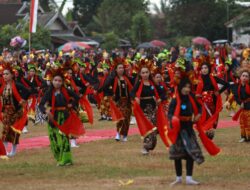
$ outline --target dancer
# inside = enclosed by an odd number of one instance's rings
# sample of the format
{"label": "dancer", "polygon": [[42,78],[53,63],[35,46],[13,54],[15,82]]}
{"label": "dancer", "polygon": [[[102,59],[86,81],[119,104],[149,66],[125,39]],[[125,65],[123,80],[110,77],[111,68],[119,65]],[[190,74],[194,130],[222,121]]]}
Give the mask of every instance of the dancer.
{"label": "dancer", "polygon": [[[207,121],[213,119],[213,124],[212,128],[206,129],[205,128],[207,136],[212,139],[214,138],[214,131],[217,127],[219,117],[219,113],[222,109],[222,101],[221,96],[220,94],[226,90],[229,86],[228,83],[221,79],[212,75],[211,72],[211,67],[209,63],[203,62],[201,65],[201,77],[200,75],[198,86],[197,84],[196,96],[203,107],[203,112],[207,114],[204,114],[202,119],[203,121]],[[219,90],[218,84],[221,84],[223,87]]]}
{"label": "dancer", "polygon": [[117,130],[117,133],[115,139],[116,141],[120,141],[122,135],[122,141],[125,142],[127,141],[127,137],[129,129],[131,113],[132,113],[131,106],[130,96],[129,93],[132,88],[132,86],[128,78],[125,74],[124,65],[124,60],[120,59],[114,61],[114,70],[109,76],[106,80],[103,87],[104,89],[108,89],[111,86],[113,90],[114,97],[113,98],[117,105],[117,106],[121,111],[123,115],[124,119],[121,120],[117,122],[116,126]]}
{"label": "dancer", "polygon": [[0,93],[2,104],[2,121],[3,125],[2,140],[5,146],[6,150],[7,150],[8,143],[12,143],[12,147],[11,152],[7,153],[7,156],[11,157],[15,156],[16,152],[17,146],[19,143],[19,139],[21,131],[20,131],[12,126],[16,125],[15,126],[19,125],[18,127],[19,129],[23,129],[25,122],[23,123],[22,121],[27,119],[27,115],[25,115],[23,109],[26,105],[26,101],[30,95],[30,91],[24,87],[24,86],[19,83],[15,82],[14,77],[14,73],[12,68],[9,63],[4,64],[3,77],[4,81],[1,86]]}
{"label": "dancer", "polygon": [[[109,85],[104,85],[101,89],[100,87],[98,91],[99,93],[103,92],[103,96],[101,100],[100,107],[101,118],[98,120],[102,121],[103,120],[112,121],[112,119],[110,109],[110,98],[111,100],[114,94],[112,87],[112,86]],[[107,71],[110,72],[110,70]],[[107,69],[109,69],[108,67]],[[105,80],[104,83],[105,84]]]}
{"label": "dancer", "polygon": [[240,143],[250,141],[250,86],[249,82],[250,76],[250,69],[248,68],[241,68],[239,71],[240,80],[239,84],[235,85],[234,90],[233,89],[235,99],[237,102],[241,107],[240,109],[233,118],[233,120],[237,120],[239,116],[240,118],[239,123],[240,121],[241,134],[241,138],[239,141]]}
{"label": "dancer", "polygon": [[170,98],[168,94],[167,94],[169,90],[168,89],[166,85],[163,81],[163,77],[161,73],[161,70],[159,69],[155,69],[155,71],[153,73],[153,77],[154,83],[161,100],[161,102],[163,105],[164,110],[166,117],[168,112],[169,100]]}
{"label": "dancer", "polygon": [[193,123],[197,122],[200,118],[202,109],[191,92],[191,82],[186,78],[182,78],[178,86],[178,89],[176,93],[176,97],[172,99],[171,104],[170,102],[169,108],[168,117],[170,121],[176,119],[176,116],[180,121],[180,127],[176,142],[170,147],[169,154],[170,159],[175,161],[176,180],[170,185],[174,185],[182,183],[182,159],[186,159],[186,184],[191,185],[197,185],[200,183],[192,179],[193,171],[193,166],[194,160],[198,164],[204,163],[204,158],[200,147],[197,140],[193,127]]}
{"label": "dancer", "polygon": [[[153,126],[156,126],[156,116],[157,106],[161,101],[161,99],[159,99],[159,96],[151,78],[150,72],[149,68],[150,66],[144,63],[142,63],[138,73],[138,80],[135,84],[131,92],[131,98],[138,104],[139,104],[144,114],[140,117],[145,117],[151,122]],[[144,136],[142,154],[145,155],[149,154],[149,151],[152,151],[155,147],[157,143],[157,132],[156,127],[150,131],[146,132],[149,134],[144,134]],[[143,59],[141,62],[145,62]],[[136,118],[137,121],[140,118]]]}
{"label": "dancer", "polygon": [[[64,87],[64,72],[60,68],[53,72],[52,84],[45,94],[41,101],[39,105],[39,109],[40,109],[42,113],[47,114],[49,119],[48,125],[48,129],[50,142],[50,146],[56,160],[58,166],[64,166],[73,164],[72,159],[71,150],[69,140],[69,136],[58,129],[58,125],[62,125],[67,119],[70,115],[70,110],[77,108],[79,98],[74,92]],[[51,109],[46,110],[45,106],[46,102]],[[72,128],[75,124],[71,123]]]}

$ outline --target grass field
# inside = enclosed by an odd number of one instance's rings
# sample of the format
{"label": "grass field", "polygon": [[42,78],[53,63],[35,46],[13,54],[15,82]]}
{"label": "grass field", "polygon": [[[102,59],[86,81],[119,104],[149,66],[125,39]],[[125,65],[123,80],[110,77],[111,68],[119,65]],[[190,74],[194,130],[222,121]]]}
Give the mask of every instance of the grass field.
{"label": "grass field", "polygon": [[[117,143],[112,139],[99,141],[83,144],[77,149],[73,149],[74,165],[66,167],[57,167],[55,161],[49,148],[38,149],[23,151],[7,161],[0,159],[0,189],[9,190],[27,190],[32,189],[42,190],[46,189],[50,190],[62,190],[66,189],[79,190],[142,190],[165,190],[170,188],[169,184],[175,179],[173,162],[168,159],[168,152],[158,136],[158,144],[155,150],[148,156],[142,156],[140,152],[142,144],[140,137],[138,135],[129,137],[128,143]],[[218,156],[212,157],[207,154],[205,150],[203,151],[206,159],[205,163],[200,166],[195,165],[194,174],[194,178],[202,183],[199,187],[181,185],[170,189],[180,189],[225,190],[233,190],[235,189],[250,190],[250,143],[238,143],[239,137],[239,127],[234,128],[220,129],[216,130],[216,143],[222,148],[222,152]],[[47,135],[47,129],[42,125],[37,127],[30,127],[30,133],[21,138],[25,138],[42,135]],[[98,122],[93,126],[86,125],[87,130],[98,129],[114,128],[113,122]],[[129,181],[129,179],[131,183],[127,185],[120,185]]]}

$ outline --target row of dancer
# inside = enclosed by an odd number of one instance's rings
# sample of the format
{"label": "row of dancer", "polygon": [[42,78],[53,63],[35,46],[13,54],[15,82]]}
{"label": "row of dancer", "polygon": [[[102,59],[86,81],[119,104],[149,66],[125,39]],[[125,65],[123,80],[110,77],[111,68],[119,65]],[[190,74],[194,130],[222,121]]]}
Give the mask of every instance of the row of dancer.
{"label": "row of dancer", "polygon": [[[142,152],[145,156],[156,147],[157,137],[158,132],[166,145],[170,147],[170,158],[175,160],[175,165],[177,178],[174,184],[181,182],[181,159],[187,159],[187,184],[198,184],[192,178],[193,161],[201,164],[204,160],[193,129],[194,122],[205,146],[213,156],[220,150],[212,143],[222,105],[221,93],[229,89],[233,94],[234,99],[241,105],[240,115],[241,135],[245,142],[249,140],[249,86],[249,67],[242,67],[239,71],[238,79],[234,79],[235,83],[231,86],[218,75],[219,69],[208,60],[202,60],[196,70],[191,64],[181,56],[172,63],[157,62],[151,57],[138,59],[132,68],[124,58],[116,57],[104,67],[103,61],[98,60],[96,66],[92,68],[91,64],[81,61],[67,58],[59,64],[54,64],[53,68],[46,68],[43,78],[48,80],[39,105],[39,110],[49,118],[49,135],[51,143],[51,148],[59,165],[67,165],[72,164],[69,142],[69,136],[76,136],[84,133],[82,124],[77,123],[77,128],[78,134],[72,134],[67,130],[63,135],[58,129],[64,130],[63,125],[70,118],[76,118],[74,113],[78,111],[78,104],[85,101],[85,94],[91,95],[98,107],[109,107],[108,111],[114,113],[114,109],[121,111],[123,117],[118,120],[116,140],[127,141],[130,118],[133,109],[141,134],[144,138]],[[18,75],[16,77],[15,70],[8,64],[3,65],[1,92],[2,98],[2,120],[4,125],[3,142],[7,148],[6,142],[14,142],[10,156],[15,154],[18,139],[19,125],[27,122],[20,119],[27,111],[26,101],[36,89],[28,89],[17,81]],[[98,76],[98,69],[103,70],[108,65],[111,71],[105,76]],[[167,123],[158,123],[160,117]],[[47,103],[49,109],[44,108]],[[160,124],[167,124],[167,128]],[[85,109],[89,107],[85,104]],[[161,105],[165,109],[160,109]],[[222,85],[220,89],[218,84]]]}

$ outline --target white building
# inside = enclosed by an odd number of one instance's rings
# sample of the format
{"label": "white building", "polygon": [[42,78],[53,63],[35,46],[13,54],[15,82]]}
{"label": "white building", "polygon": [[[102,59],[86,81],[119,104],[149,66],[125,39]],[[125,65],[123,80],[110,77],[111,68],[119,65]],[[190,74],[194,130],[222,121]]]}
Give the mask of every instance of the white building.
{"label": "white building", "polygon": [[241,26],[241,24],[240,24],[243,19],[246,19],[246,17],[250,18],[250,14],[250,8],[248,9],[239,15],[235,17],[229,21],[225,23],[225,26],[231,30],[232,36],[232,42],[234,43],[241,44],[245,44],[246,46],[250,46],[250,19],[249,20],[248,22],[243,25],[245,26]]}

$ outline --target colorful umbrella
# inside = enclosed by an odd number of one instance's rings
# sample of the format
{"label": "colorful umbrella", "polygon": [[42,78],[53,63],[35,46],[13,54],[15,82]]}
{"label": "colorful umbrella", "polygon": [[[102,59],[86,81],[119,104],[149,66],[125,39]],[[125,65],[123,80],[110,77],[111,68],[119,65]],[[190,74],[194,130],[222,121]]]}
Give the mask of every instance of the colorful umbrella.
{"label": "colorful umbrella", "polygon": [[211,42],[205,38],[203,37],[197,37],[192,39],[193,44],[202,45],[207,45],[205,46],[210,45],[211,45]]}
{"label": "colorful umbrella", "polygon": [[166,43],[162,41],[158,40],[154,40],[150,42],[152,45],[159,47],[165,47],[166,45]]}
{"label": "colorful umbrella", "polygon": [[87,44],[83,42],[69,42],[59,47],[58,50],[59,51],[67,52],[72,50],[83,49],[92,49],[90,48],[92,47]]}
{"label": "colorful umbrella", "polygon": [[137,49],[143,48],[146,49],[150,48],[154,48],[156,47],[152,44],[148,42],[143,42],[145,43],[141,43],[141,44],[137,46]]}

